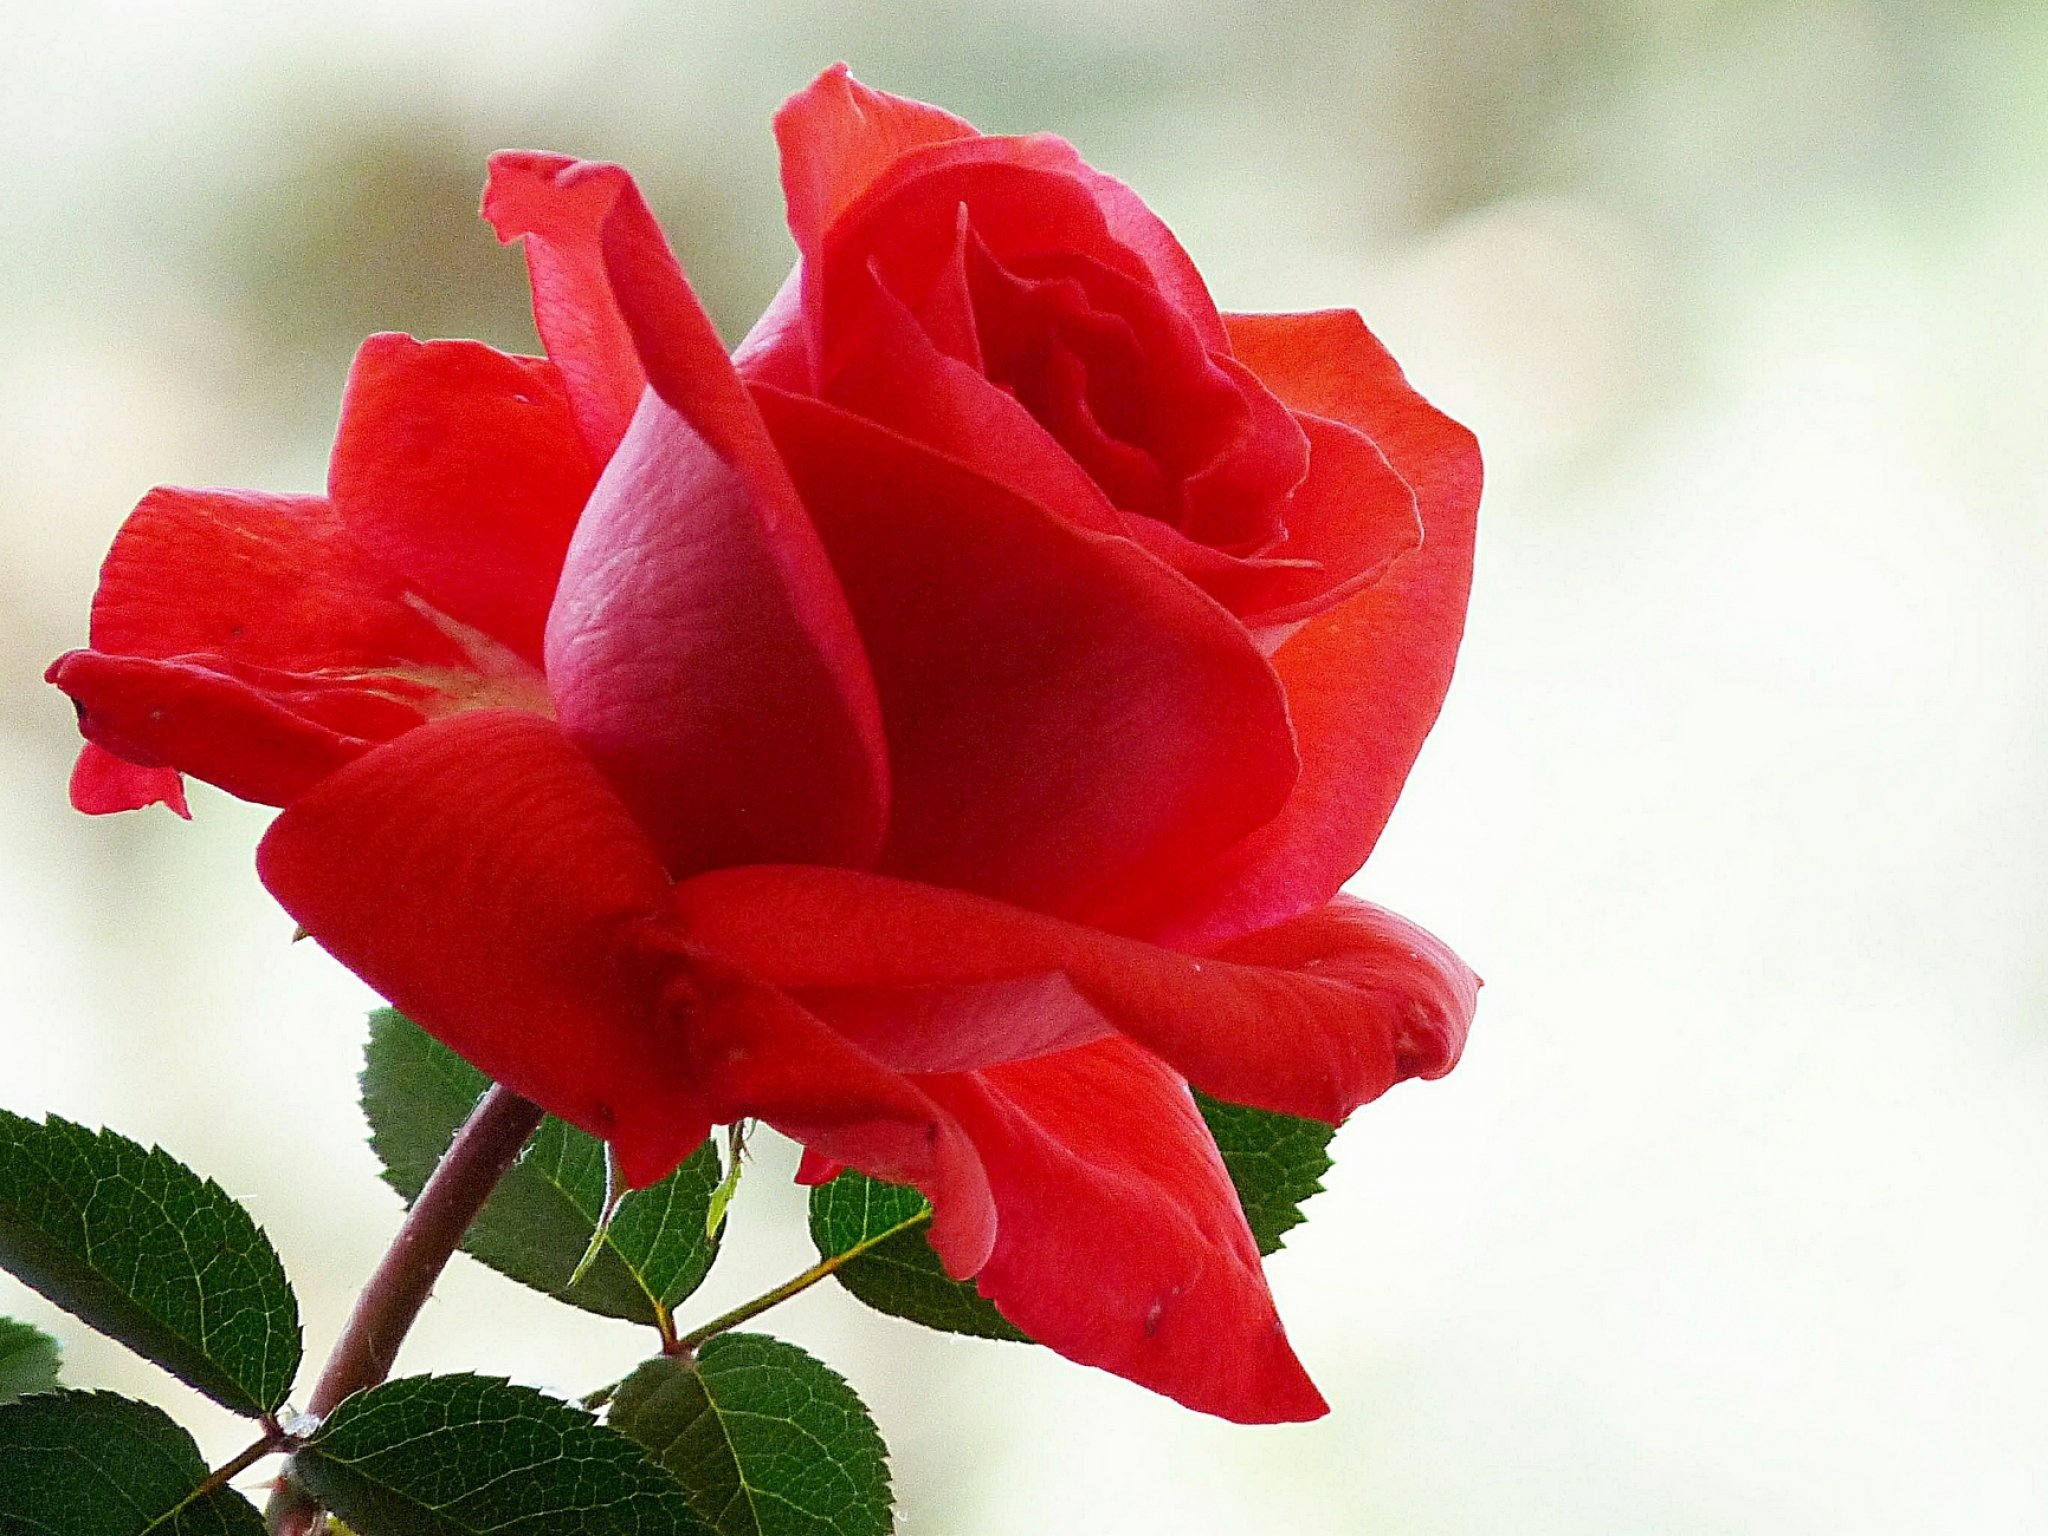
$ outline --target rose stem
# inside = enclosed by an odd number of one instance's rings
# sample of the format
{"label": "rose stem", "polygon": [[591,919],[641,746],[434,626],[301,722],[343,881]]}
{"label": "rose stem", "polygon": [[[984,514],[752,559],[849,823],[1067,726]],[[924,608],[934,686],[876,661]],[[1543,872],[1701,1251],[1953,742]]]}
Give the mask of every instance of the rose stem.
{"label": "rose stem", "polygon": [[[314,1390],[307,1412],[316,1419],[327,1416],[344,1398],[384,1381],[400,1346],[465,1232],[544,1117],[541,1107],[496,1084],[479,1101],[422,1190],[360,1296]],[[273,1508],[272,1528],[282,1535],[308,1528],[311,1508],[300,1495],[284,1508]]]}
{"label": "rose stem", "polygon": [[489,1089],[455,1137],[360,1296],[317,1385],[307,1411],[323,1419],[345,1397],[383,1381],[393,1365],[399,1347],[465,1232],[542,1120],[542,1108],[498,1085]]}

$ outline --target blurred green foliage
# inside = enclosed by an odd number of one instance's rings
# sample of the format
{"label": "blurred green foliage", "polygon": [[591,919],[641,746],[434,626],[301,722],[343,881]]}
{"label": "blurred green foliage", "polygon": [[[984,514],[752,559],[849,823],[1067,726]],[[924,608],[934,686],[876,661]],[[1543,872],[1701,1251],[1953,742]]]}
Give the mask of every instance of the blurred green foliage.
{"label": "blurred green foliage", "polygon": [[768,117],[777,100],[837,56],[875,84],[940,102],[993,131],[1059,130],[1163,205],[1216,201],[1292,218],[1277,240],[1313,237],[1366,254],[1519,194],[1589,197],[1630,214],[1699,268],[1833,202],[1866,200],[1922,220],[2021,152],[2012,111],[2042,73],[2048,10],[2025,4],[1825,0],[1145,0],[1105,8],[1057,0],[908,7],[774,0],[757,6],[626,7],[527,98],[464,99],[416,75],[385,83],[339,69],[248,88],[255,156],[214,162],[224,185],[184,255],[224,288],[262,359],[262,401],[308,430],[324,417],[355,343],[377,329],[476,336],[506,347],[533,347],[518,264],[474,217],[485,155],[512,142],[625,161],[636,172],[720,327],[735,340],[772,293],[786,265]]}

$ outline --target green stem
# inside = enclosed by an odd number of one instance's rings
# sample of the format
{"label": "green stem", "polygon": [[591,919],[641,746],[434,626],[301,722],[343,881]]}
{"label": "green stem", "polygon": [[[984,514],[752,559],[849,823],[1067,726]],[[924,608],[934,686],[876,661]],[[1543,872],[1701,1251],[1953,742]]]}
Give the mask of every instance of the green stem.
{"label": "green stem", "polygon": [[266,1419],[268,1427],[266,1435],[209,1475],[201,1484],[150,1527],[152,1531],[176,1525],[178,1515],[207,1496],[227,1486],[233,1478],[248,1470],[265,1457],[285,1449],[289,1438]]}
{"label": "green stem", "polygon": [[931,1219],[931,1209],[927,1208],[839,1254],[826,1258],[786,1282],[693,1330],[665,1348],[668,1354],[685,1356],[692,1353],[710,1339],[734,1328],[821,1282],[846,1263],[901,1233],[923,1226]]}
{"label": "green stem", "polygon": [[[930,1221],[932,1214],[929,1207],[837,1255],[825,1259],[788,1281],[678,1338],[666,1313],[662,1313],[664,1354],[685,1359],[710,1339],[745,1322],[822,1281],[846,1263],[903,1232],[917,1229]],[[595,1390],[579,1400],[584,1409],[594,1413],[610,1402],[624,1381],[617,1381]]]}

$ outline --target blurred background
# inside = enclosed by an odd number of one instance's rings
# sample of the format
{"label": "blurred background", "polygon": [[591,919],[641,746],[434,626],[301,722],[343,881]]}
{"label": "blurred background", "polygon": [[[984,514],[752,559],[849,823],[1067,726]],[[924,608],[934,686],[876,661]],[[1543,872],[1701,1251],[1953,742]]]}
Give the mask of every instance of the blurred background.
{"label": "blurred background", "polygon": [[[266,813],[195,785],[191,827],[160,811],[94,822],[65,808],[72,717],[40,669],[82,637],[96,565],[124,512],[155,482],[318,489],[349,355],[370,330],[472,336],[531,351],[521,263],[473,216],[487,151],[514,144],[624,160],[636,171],[728,337],[741,334],[787,266],[768,114],[828,61],[1006,132],[1053,129],[1142,192],[1181,234],[1227,309],[1358,306],[1428,394],[1479,432],[1490,463],[1477,586],[1460,679],[1387,838],[1353,888],[1441,932],[1489,978],[1467,1060],[1447,1081],[1398,1089],[1341,1133],[1327,1190],[1270,1270],[1294,1339],[1336,1408],[1322,1423],[1256,1432],[1217,1424],[1036,1350],[929,1336],[823,1287],[773,1320],[854,1380],[892,1445],[906,1533],[1081,1534],[2048,1532],[2048,351],[2048,7],[2022,0],[961,0],[947,5],[775,0],[380,0],[342,4],[0,2],[0,140],[10,145],[0,273],[0,1106],[103,1123],[163,1144],[252,1204],[298,1277],[317,1360],[400,1214],[374,1173],[352,1097],[367,998],[267,901],[250,866]],[[646,1350],[638,1330],[572,1314],[458,1258],[403,1358],[405,1370],[480,1368],[579,1392],[614,1377]],[[690,1316],[751,1294],[808,1262],[789,1150],[763,1140],[726,1259]],[[72,1380],[170,1403],[218,1459],[244,1442],[239,1424],[0,1277],[0,1306],[63,1337]]]}

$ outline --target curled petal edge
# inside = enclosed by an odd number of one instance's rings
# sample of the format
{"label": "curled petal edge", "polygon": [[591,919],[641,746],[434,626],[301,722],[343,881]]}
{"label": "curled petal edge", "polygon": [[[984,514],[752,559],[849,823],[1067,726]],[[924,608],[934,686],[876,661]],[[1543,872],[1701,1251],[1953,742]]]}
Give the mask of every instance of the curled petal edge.
{"label": "curled petal edge", "polygon": [[1168,1062],[1202,1090],[1235,1102],[1337,1123],[1405,1077],[1441,1077],[1457,1062],[1476,1008],[1479,978],[1438,939],[1388,911],[1342,896],[1320,910],[1196,955],[1162,948],[962,892],[860,872],[804,866],[758,867],[709,872],[678,884],[673,898],[678,921],[690,938],[778,987],[807,988],[962,985],[1057,971],[1122,1033]]}

